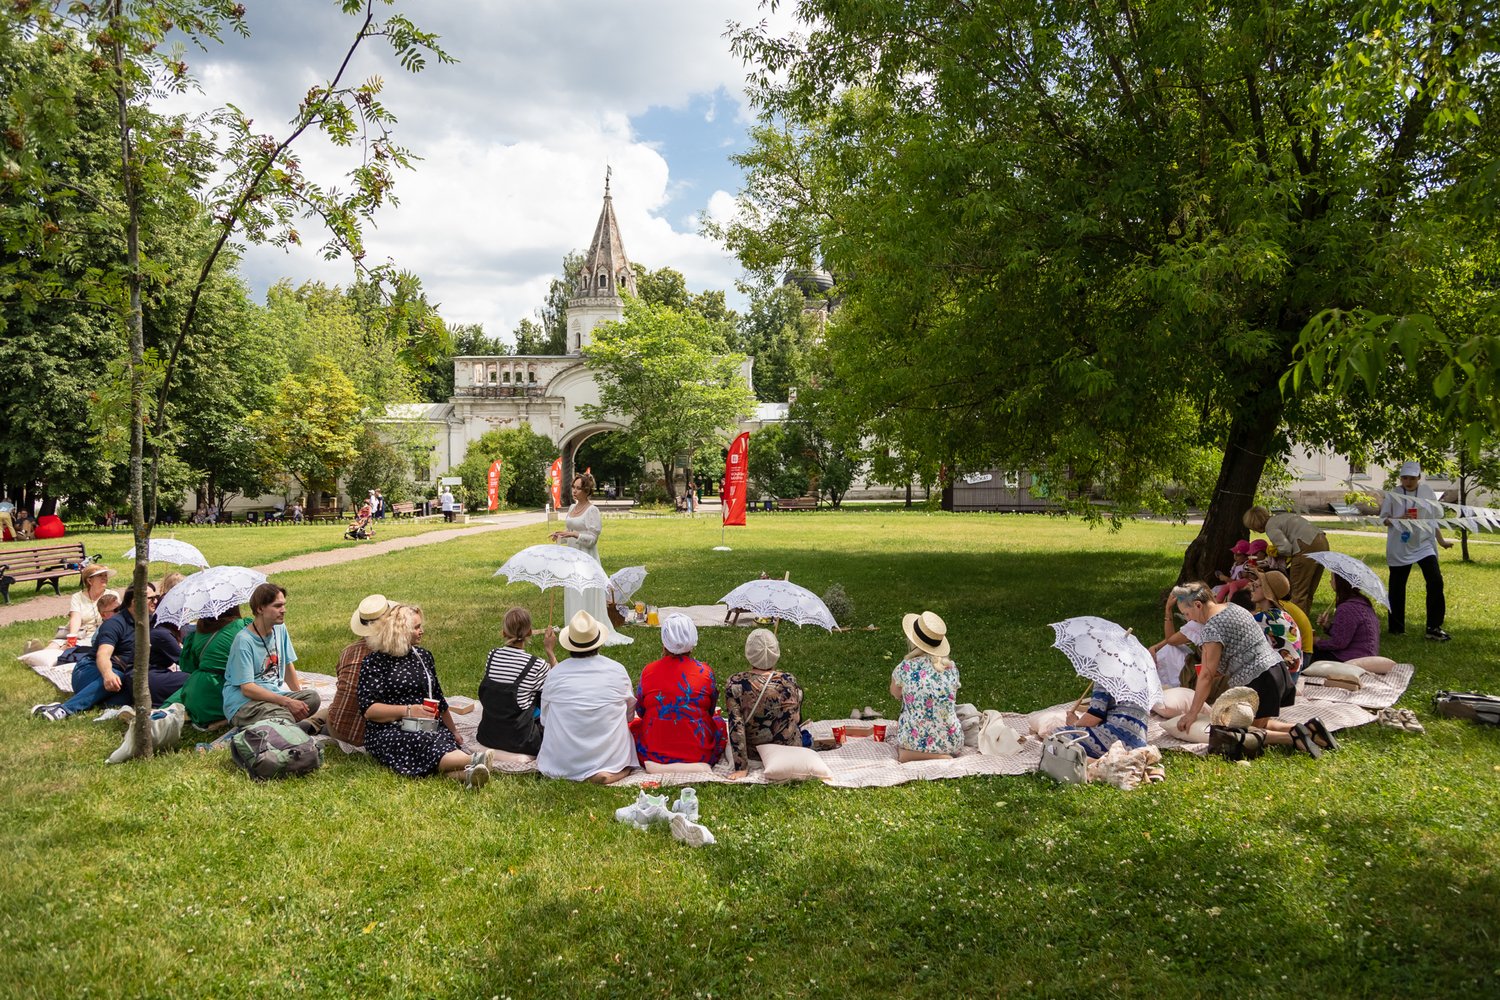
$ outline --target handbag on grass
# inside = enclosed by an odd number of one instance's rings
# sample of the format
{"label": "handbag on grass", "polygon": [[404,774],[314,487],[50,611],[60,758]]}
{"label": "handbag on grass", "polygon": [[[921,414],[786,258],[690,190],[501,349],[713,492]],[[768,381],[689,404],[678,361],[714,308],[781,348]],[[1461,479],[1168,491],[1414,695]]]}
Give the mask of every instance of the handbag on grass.
{"label": "handbag on grass", "polygon": [[1085,737],[1082,733],[1053,733],[1043,742],[1040,769],[1042,773],[1061,783],[1086,783],[1088,755],[1077,743]]}

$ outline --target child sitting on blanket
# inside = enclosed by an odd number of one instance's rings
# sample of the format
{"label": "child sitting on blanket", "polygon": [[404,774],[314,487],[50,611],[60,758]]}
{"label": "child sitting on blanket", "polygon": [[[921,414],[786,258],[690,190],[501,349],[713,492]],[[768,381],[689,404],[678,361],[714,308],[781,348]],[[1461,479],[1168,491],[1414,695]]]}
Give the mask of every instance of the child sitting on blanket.
{"label": "child sitting on blanket", "polygon": [[1214,600],[1222,602],[1227,601],[1231,594],[1250,585],[1245,578],[1246,572],[1254,566],[1251,559],[1252,543],[1243,539],[1236,542],[1232,549],[1233,561],[1230,573],[1216,572],[1215,576],[1222,584],[1214,589]]}

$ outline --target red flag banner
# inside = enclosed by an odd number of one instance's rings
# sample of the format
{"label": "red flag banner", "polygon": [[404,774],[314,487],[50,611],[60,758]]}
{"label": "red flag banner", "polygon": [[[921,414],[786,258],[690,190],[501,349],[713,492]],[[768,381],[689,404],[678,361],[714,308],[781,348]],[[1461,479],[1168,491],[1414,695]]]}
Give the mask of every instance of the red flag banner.
{"label": "red flag banner", "polygon": [[561,505],[561,481],[562,461],[560,456],[552,464],[548,473],[549,486],[553,509],[558,510]]}
{"label": "red flag banner", "polygon": [[749,432],[743,432],[734,441],[729,449],[727,460],[722,501],[723,515],[723,524],[727,526],[744,526],[746,522],[748,451]]}
{"label": "red flag banner", "polygon": [[488,491],[488,510],[493,511],[498,510],[500,485],[502,465],[502,460],[496,459],[489,468],[487,481]]}

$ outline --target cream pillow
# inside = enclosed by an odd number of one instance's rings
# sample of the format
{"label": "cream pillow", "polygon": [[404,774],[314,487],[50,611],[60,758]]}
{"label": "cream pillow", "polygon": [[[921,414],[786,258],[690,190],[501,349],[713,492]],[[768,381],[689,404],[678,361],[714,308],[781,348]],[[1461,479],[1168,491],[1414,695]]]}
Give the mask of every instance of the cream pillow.
{"label": "cream pillow", "polygon": [[1028,717],[1031,730],[1034,735],[1044,738],[1057,728],[1065,725],[1067,708],[1051,708],[1031,713]]}
{"label": "cream pillow", "polygon": [[1152,708],[1153,713],[1161,717],[1174,718],[1184,712],[1190,707],[1195,695],[1195,689],[1187,687],[1172,687],[1163,689],[1162,702]]}
{"label": "cream pillow", "polygon": [[1396,663],[1392,658],[1381,656],[1368,656],[1354,659],[1348,662],[1372,673],[1386,674],[1392,671]]}
{"label": "cream pillow", "polygon": [[1347,681],[1359,682],[1365,671],[1359,666],[1352,663],[1345,663],[1337,661],[1321,660],[1315,662],[1304,668],[1303,674],[1310,677],[1318,677],[1335,678]]}
{"label": "cream pillow", "polygon": [[648,760],[644,762],[644,769],[647,773],[658,774],[685,772],[696,772],[700,773],[712,771],[712,765],[704,762],[676,763],[662,763]]}
{"label": "cream pillow", "polygon": [[805,747],[774,744],[765,744],[755,747],[764,765],[764,775],[768,781],[783,781],[802,780],[815,777],[824,780],[831,779],[832,774],[827,765],[815,751]]}
{"label": "cream pillow", "polygon": [[55,667],[64,648],[49,645],[37,650],[17,657],[33,669],[44,669]]}

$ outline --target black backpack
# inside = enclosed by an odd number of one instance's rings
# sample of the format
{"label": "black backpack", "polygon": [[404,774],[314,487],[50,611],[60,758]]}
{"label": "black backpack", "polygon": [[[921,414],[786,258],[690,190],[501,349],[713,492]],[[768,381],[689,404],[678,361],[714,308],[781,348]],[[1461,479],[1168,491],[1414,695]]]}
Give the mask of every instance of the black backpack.
{"label": "black backpack", "polygon": [[1485,724],[1500,726],[1500,697],[1474,692],[1457,692],[1439,691],[1433,698],[1434,710],[1439,714],[1447,717],[1468,719]]}

